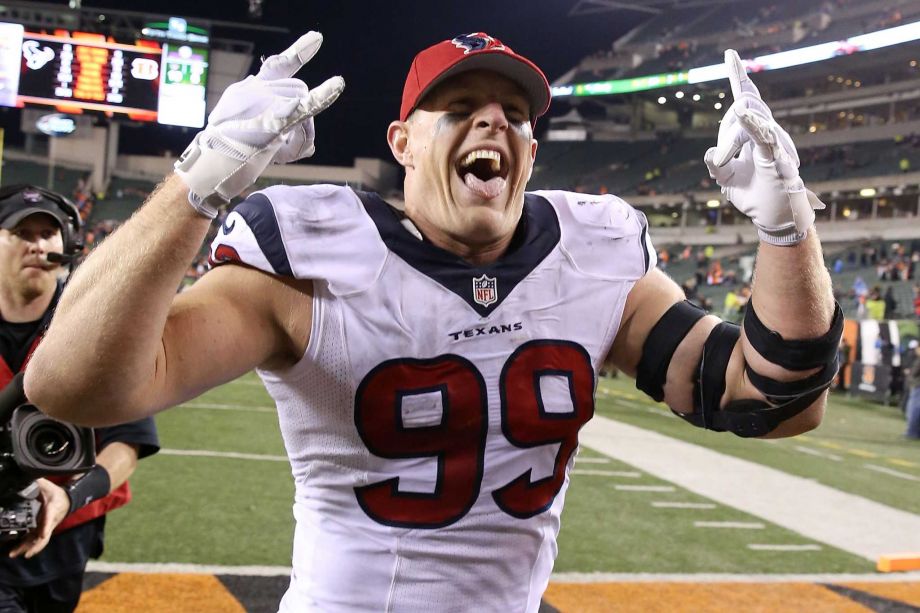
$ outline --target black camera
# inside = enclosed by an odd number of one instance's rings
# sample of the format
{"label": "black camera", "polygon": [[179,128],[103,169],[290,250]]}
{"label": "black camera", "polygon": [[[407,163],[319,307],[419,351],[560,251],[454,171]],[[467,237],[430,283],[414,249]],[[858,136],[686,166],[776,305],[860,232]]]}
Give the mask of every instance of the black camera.
{"label": "black camera", "polygon": [[95,465],[95,447],[93,430],[58,421],[43,414],[35,406],[25,403],[20,373],[0,394],[0,482],[0,544],[17,539],[36,526],[40,505],[37,478],[61,475],[65,476],[85,472]]}

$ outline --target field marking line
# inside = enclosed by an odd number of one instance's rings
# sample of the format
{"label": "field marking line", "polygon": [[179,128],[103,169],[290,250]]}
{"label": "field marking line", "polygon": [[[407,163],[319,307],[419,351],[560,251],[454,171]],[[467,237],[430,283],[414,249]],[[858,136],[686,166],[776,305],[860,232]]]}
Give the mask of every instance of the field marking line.
{"label": "field marking line", "polygon": [[207,450],[181,449],[160,449],[159,454],[164,455],[202,457],[252,460],[284,462],[286,463],[290,461],[287,456],[283,456],[232,452],[227,452]]}
{"label": "field marking line", "polygon": [[920,464],[911,461],[905,460],[898,458],[886,458],[887,462],[894,465],[899,466],[911,468],[920,467]]}
{"label": "field marking line", "polygon": [[[773,468],[600,416],[596,416],[579,432],[582,445],[711,501],[737,509],[757,518],[798,533],[808,540],[832,546],[862,557],[875,564],[879,556],[895,551],[920,551],[920,515],[915,514],[821,484],[811,479],[795,476]],[[864,522],[859,518],[872,518],[872,522]]]}
{"label": "field marking line", "polygon": [[845,449],[846,452],[852,455],[866,459],[874,459],[879,457],[879,455],[875,453],[859,449]]}
{"label": "field marking line", "polygon": [[204,565],[181,563],[142,563],[104,562],[90,559],[86,569],[91,572],[117,573],[182,574],[232,575],[243,576],[289,576],[292,571],[292,567],[276,566],[238,566]]}
{"label": "field marking line", "polygon": [[650,492],[675,492],[675,486],[663,485],[618,485],[620,484],[614,486],[616,490],[625,491]]}
{"label": "field marking line", "polygon": [[634,478],[639,478],[642,476],[640,472],[634,471],[611,471],[587,469],[579,469],[575,468],[570,471],[570,474],[575,475],[587,475],[613,477]]}
{"label": "field marking line", "polygon": [[723,521],[694,521],[693,523],[694,527],[699,528],[752,529],[760,530],[765,528],[765,524],[758,522]]}
{"label": "field marking line", "polygon": [[[710,573],[688,574],[620,573],[590,573],[558,572],[552,574],[551,581],[558,583],[578,583],[621,582],[640,583],[659,582],[692,583],[846,583],[864,582],[879,583],[920,581],[920,572],[853,574],[724,574]],[[136,563],[89,560],[87,567],[88,572],[119,573],[129,572],[148,573],[202,574],[245,576],[289,576],[293,569],[288,566],[240,566],[202,565],[186,563]]]}
{"label": "field marking line", "polygon": [[237,379],[228,383],[227,385],[237,384],[249,386],[255,386],[264,388],[264,384],[259,380],[254,381],[244,380]]}
{"label": "field marking line", "polygon": [[811,551],[819,551],[823,549],[820,545],[814,544],[748,544],[746,548],[756,551],[779,551],[788,552]]}
{"label": "field marking line", "polygon": [[887,574],[874,573],[868,574],[728,574],[706,573],[695,574],[613,573],[587,573],[561,572],[552,574],[551,581],[557,583],[731,583],[845,583],[868,582],[874,583],[905,582],[920,582],[920,572],[907,572]]}
{"label": "field marking line", "polygon": [[920,482],[920,477],[885,467],[869,464],[863,464],[864,468],[898,478],[916,482]]}
{"label": "field marking line", "polygon": [[651,502],[652,507],[661,508],[695,509],[704,510],[716,509],[717,505],[712,503],[675,502],[662,501],[655,501]]}
{"label": "field marking line", "polygon": [[178,407],[181,408],[205,409],[222,410],[232,410],[254,412],[276,413],[278,411],[273,407],[269,407],[245,405],[240,405],[213,403],[184,403]]}
{"label": "field marking line", "polygon": [[824,452],[807,447],[799,445],[795,445],[794,449],[802,453],[835,461],[842,461],[843,459],[841,456]]}

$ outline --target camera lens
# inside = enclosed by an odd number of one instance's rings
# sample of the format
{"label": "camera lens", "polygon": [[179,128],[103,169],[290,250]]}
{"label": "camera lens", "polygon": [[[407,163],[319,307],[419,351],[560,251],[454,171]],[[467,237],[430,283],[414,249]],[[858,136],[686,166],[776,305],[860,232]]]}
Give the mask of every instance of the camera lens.
{"label": "camera lens", "polygon": [[40,461],[50,466],[55,466],[68,462],[72,455],[71,434],[66,428],[56,423],[46,421],[37,425],[28,433],[28,446]]}

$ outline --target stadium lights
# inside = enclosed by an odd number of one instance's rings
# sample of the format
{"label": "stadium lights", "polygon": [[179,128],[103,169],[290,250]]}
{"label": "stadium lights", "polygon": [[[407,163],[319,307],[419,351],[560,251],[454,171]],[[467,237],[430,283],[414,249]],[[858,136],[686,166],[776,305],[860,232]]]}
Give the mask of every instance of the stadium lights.
{"label": "stadium lights", "polygon": [[716,102],[714,105],[714,109],[717,110],[721,110],[722,108],[722,103],[720,102]]}
{"label": "stadium lights", "polygon": [[[743,61],[749,73],[782,69],[905,43],[920,40],[920,21],[845,39],[757,57]],[[686,71],[588,83],[570,84],[552,87],[552,97],[623,94],[676,85],[700,83],[728,78],[724,62],[713,65],[695,68]],[[915,59],[911,65],[916,66]]]}
{"label": "stadium lights", "polygon": [[718,94],[718,98],[720,99],[724,99],[726,95],[725,92],[721,92]]}
{"label": "stadium lights", "polygon": [[701,95],[699,94],[694,94],[692,98],[693,100],[697,102],[701,100]]}
{"label": "stadium lights", "polygon": [[657,102],[662,105],[666,103],[666,98],[663,96],[662,96],[657,99]]}
{"label": "stadium lights", "polygon": [[719,208],[721,205],[721,201],[717,199],[710,199],[712,200],[708,200],[706,204],[707,208]]}
{"label": "stadium lights", "polygon": [[859,195],[862,197],[874,197],[877,193],[875,188],[864,188],[859,191]]}
{"label": "stadium lights", "polygon": [[675,98],[680,99],[682,99],[684,96],[684,92],[682,91],[677,91],[675,94]]}

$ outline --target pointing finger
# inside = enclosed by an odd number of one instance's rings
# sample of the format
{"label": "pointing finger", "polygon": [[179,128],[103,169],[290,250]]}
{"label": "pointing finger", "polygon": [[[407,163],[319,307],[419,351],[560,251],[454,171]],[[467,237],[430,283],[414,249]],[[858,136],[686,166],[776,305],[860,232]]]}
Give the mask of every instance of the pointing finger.
{"label": "pointing finger", "polygon": [[344,89],[345,83],[341,76],[335,76],[328,79],[318,86],[312,89],[306,99],[303,100],[303,105],[306,112],[309,116],[314,116],[323,111],[335,102]]}
{"label": "pointing finger", "polygon": [[310,31],[302,36],[286,50],[279,54],[268,57],[263,63],[257,76],[261,79],[268,80],[291,77],[317,53],[323,41],[322,35],[314,31]]}
{"label": "pointing finger", "polygon": [[737,52],[732,49],[727,49],[724,55],[726,68],[728,73],[733,99],[738,100],[743,93],[748,93],[760,98],[760,93],[756,86],[748,76],[745,68]]}

